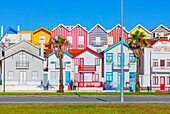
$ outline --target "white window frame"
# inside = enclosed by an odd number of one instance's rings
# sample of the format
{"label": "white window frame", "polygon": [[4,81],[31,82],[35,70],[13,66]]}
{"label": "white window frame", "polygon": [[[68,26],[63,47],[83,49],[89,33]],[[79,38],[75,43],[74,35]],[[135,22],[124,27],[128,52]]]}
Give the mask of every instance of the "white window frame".
{"label": "white window frame", "polygon": [[[38,71],[32,71],[32,79],[38,79]],[[35,76],[35,74],[36,74],[36,75]]]}
{"label": "white window frame", "polygon": [[13,79],[14,77],[14,72],[12,71],[8,71],[8,79]]}
{"label": "white window frame", "polygon": [[67,36],[67,40],[71,45],[72,43],[72,36]]}
{"label": "white window frame", "polygon": [[[84,36],[78,36],[78,43],[79,45],[83,45],[84,43]],[[80,41],[80,39],[81,39],[81,40]]]}

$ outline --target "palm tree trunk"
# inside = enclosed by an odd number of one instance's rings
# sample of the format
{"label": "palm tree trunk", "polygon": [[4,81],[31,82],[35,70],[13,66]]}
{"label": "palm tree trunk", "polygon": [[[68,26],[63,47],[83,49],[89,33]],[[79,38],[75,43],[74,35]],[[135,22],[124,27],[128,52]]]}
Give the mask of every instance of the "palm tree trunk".
{"label": "palm tree trunk", "polygon": [[137,70],[136,79],[136,83],[135,88],[136,92],[140,92],[140,88],[139,77],[139,58],[137,58]]}
{"label": "palm tree trunk", "polygon": [[60,60],[60,81],[59,92],[63,93],[64,92],[63,79],[63,63],[61,58]]}

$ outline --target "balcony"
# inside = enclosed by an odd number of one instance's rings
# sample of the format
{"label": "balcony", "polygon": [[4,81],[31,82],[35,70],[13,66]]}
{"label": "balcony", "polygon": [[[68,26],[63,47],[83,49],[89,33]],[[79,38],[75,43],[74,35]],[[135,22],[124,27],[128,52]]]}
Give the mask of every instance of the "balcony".
{"label": "balcony", "polygon": [[27,61],[17,61],[16,64],[16,68],[29,68],[29,62]]}
{"label": "balcony", "polygon": [[[121,69],[121,65],[116,65],[115,63],[111,64],[113,65],[113,69]],[[123,66],[125,67],[122,68],[129,70],[130,68],[130,63],[129,63]]]}
{"label": "balcony", "polygon": [[99,46],[104,45],[105,42],[103,41],[98,41],[94,40],[93,42],[92,40],[92,45]]}
{"label": "balcony", "polygon": [[[76,87],[103,87],[103,82],[75,82]],[[73,84],[74,86],[74,83]]]}
{"label": "balcony", "polygon": [[152,72],[169,72],[170,71],[170,67],[152,67]]}
{"label": "balcony", "polygon": [[96,65],[79,65],[79,72],[95,72],[96,70]]}

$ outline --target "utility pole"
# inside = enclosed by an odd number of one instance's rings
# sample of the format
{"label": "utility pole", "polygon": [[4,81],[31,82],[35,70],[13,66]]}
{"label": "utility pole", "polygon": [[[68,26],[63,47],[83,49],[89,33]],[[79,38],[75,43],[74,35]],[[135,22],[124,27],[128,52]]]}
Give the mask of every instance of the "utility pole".
{"label": "utility pole", "polygon": [[125,84],[123,84],[124,80],[123,71],[123,39],[124,41],[123,34],[123,0],[121,0],[121,102],[124,102],[124,89],[123,85]]}

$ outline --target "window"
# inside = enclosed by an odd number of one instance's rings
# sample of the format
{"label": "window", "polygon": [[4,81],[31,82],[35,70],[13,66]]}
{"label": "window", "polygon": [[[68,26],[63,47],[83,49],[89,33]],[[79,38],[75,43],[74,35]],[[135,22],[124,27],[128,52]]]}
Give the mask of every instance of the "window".
{"label": "window", "polygon": [[120,27],[117,27],[117,29],[120,29]]}
{"label": "window", "polygon": [[14,77],[14,72],[10,71],[8,71],[8,79],[13,79]]}
{"label": "window", "polygon": [[20,54],[19,57],[19,61],[18,65],[21,67],[27,67],[28,65],[28,63],[26,61],[26,55],[24,54]]}
{"label": "window", "polygon": [[137,28],[140,29],[140,27]]}
{"label": "window", "polygon": [[77,26],[78,30],[80,27],[81,26]]}
{"label": "window", "polygon": [[22,34],[22,40],[31,40],[31,34]]}
{"label": "window", "polygon": [[113,61],[113,54],[111,53],[107,53],[106,56],[106,63],[112,63]]}
{"label": "window", "polygon": [[153,64],[154,68],[156,66],[158,66],[158,59],[153,59]]}
{"label": "window", "polygon": [[56,80],[57,78],[57,74],[59,74],[55,71],[51,71],[51,80]]}
{"label": "window", "polygon": [[113,73],[111,72],[107,72],[106,75],[106,81],[108,82],[112,82],[113,80]]}
{"label": "window", "polygon": [[99,74],[92,74],[92,81],[99,81]]}
{"label": "window", "polygon": [[75,58],[75,65],[79,65],[79,58]]}
{"label": "window", "polygon": [[98,66],[100,65],[100,58],[95,58],[95,65]]}
{"label": "window", "polygon": [[67,40],[71,45],[72,43],[72,36],[67,36]]}
{"label": "window", "polygon": [[108,39],[108,45],[112,45],[113,43],[113,36],[109,36]]}
{"label": "window", "polygon": [[79,75],[78,73],[75,73],[75,80],[77,83]]}
{"label": "window", "polygon": [[33,71],[32,73],[32,77],[33,79],[37,79],[38,77],[38,72],[37,71]]}
{"label": "window", "polygon": [[170,59],[168,59],[167,62],[167,67],[170,67]]}
{"label": "window", "polygon": [[59,27],[62,28],[62,26]]}
{"label": "window", "polygon": [[167,79],[167,85],[170,85],[170,76],[168,76]]}
{"label": "window", "polygon": [[153,76],[153,85],[158,85],[158,76]]}
{"label": "window", "polygon": [[84,43],[84,36],[78,36],[78,43],[79,45],[83,45]]}
{"label": "window", "polygon": [[100,39],[102,39],[100,37],[96,37],[96,44],[100,43]]}
{"label": "window", "polygon": [[135,59],[136,60],[134,56],[134,54],[130,53],[129,55],[130,63],[135,63]]}
{"label": "window", "polygon": [[160,60],[160,66],[163,67],[165,66],[165,60]]}
{"label": "window", "polygon": [[39,36],[39,43],[45,43],[45,36]]}

